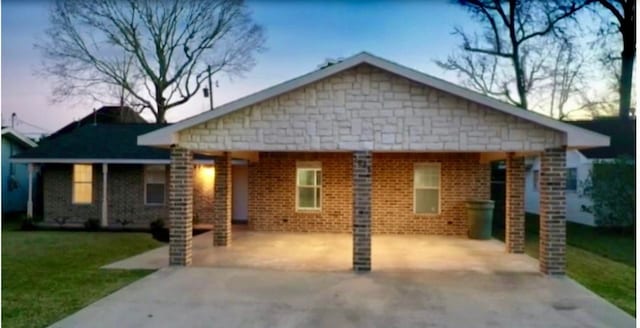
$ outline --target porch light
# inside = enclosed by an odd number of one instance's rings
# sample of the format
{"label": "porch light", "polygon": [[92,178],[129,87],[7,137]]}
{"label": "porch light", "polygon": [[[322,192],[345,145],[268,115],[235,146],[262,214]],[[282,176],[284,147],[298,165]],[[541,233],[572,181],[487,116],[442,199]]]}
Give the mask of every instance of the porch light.
{"label": "porch light", "polygon": [[203,182],[207,183],[209,182],[213,182],[215,177],[215,167],[211,166],[205,166],[203,165],[199,167],[199,175],[198,173],[199,179]]}

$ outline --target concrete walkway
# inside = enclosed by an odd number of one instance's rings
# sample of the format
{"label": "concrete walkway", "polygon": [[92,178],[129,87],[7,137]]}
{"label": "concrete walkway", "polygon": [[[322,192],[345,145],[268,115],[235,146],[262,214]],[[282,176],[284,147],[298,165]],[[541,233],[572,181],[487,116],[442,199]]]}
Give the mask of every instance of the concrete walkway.
{"label": "concrete walkway", "polygon": [[[290,271],[327,271],[350,272],[352,265],[352,236],[348,234],[259,232],[235,229],[233,233],[233,244],[228,247],[212,247],[212,233],[204,233],[193,238],[193,266],[203,267],[250,268]],[[538,262],[529,256],[505,253],[504,243],[495,240],[481,241],[454,237],[415,235],[373,235],[372,240],[372,265],[374,271],[409,271],[413,270],[472,271],[480,273],[513,272],[538,273]],[[104,267],[115,269],[160,269],[168,266],[168,247],[162,247]]]}
{"label": "concrete walkway", "polygon": [[522,273],[507,273],[487,274],[474,271],[452,271],[374,272],[367,274],[357,274],[346,272],[312,272],[191,267],[163,269],[126,287],[53,325],[57,327],[351,327],[613,327],[634,327],[634,319],[569,279],[549,278],[538,274]]}

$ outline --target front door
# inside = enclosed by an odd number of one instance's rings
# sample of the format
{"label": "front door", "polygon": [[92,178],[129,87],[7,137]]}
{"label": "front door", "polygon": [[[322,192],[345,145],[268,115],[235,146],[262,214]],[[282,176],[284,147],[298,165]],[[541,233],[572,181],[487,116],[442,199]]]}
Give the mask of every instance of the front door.
{"label": "front door", "polygon": [[248,166],[245,162],[241,164],[234,164],[232,167],[232,178],[233,182],[232,189],[232,219],[234,223],[247,223],[248,221]]}

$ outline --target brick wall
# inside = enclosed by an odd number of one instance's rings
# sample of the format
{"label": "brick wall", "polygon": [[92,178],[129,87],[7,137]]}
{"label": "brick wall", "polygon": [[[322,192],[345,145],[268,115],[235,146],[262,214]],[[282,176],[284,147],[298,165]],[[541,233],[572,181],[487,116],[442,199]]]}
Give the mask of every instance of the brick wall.
{"label": "brick wall", "polygon": [[[153,206],[144,204],[144,165],[120,165],[110,164],[108,170],[108,218],[110,227],[121,227],[117,220],[129,220],[134,221],[126,227],[137,227],[148,228],[150,222],[157,219],[164,219],[168,225],[168,205]],[[72,165],[66,164],[47,164],[42,168],[44,201],[44,215],[45,223],[57,225],[55,218],[67,218],[65,225],[81,225],[88,219],[101,219],[102,195],[102,164],[93,165],[93,203],[85,205],[72,204]],[[202,184],[194,184],[194,209],[203,223],[210,223],[212,218],[213,196],[213,189],[208,190],[204,188]],[[169,171],[167,165],[167,179],[165,201],[168,202]],[[212,202],[202,202],[210,198]]]}
{"label": "brick wall", "polygon": [[479,151],[484,150],[521,151],[540,151],[545,148],[559,146],[564,142],[562,133],[550,129],[420,84],[371,66],[363,64],[287,93],[198,125],[180,132],[180,144],[187,148],[197,150],[237,150],[287,151],[363,150],[382,151]]}
{"label": "brick wall", "polygon": [[[352,226],[352,153],[260,153],[260,162],[249,164],[249,224],[251,229],[266,231],[332,232],[351,232]],[[296,194],[296,161],[320,161],[322,166],[322,185],[321,204],[322,210],[318,212],[297,212],[295,200]]]}
{"label": "brick wall", "polygon": [[194,186],[194,191],[193,195],[194,201],[193,205],[194,207],[194,224],[213,224],[214,213],[213,209],[214,195],[214,188],[215,178],[211,174],[212,165],[207,168],[200,166],[196,166],[193,171],[194,173],[194,178],[193,182]]}
{"label": "brick wall", "polygon": [[[374,153],[372,169],[372,233],[440,234],[453,235],[465,235],[467,230],[465,200],[472,198],[490,198],[490,170],[488,164],[480,164],[478,154],[450,153],[445,154],[427,153]],[[352,153],[260,153],[260,162],[250,164],[249,180],[249,224],[252,229],[267,231],[296,231],[351,232],[353,210]],[[414,163],[433,162],[441,163],[441,188],[442,192],[441,215],[415,215],[413,208],[413,173]],[[296,161],[320,161],[322,166],[322,210],[316,213],[295,212],[296,174]]]}
{"label": "brick wall", "polygon": [[[467,235],[467,221],[465,201],[469,199],[490,199],[490,168],[488,164],[479,164],[479,154],[451,153],[373,153],[372,172],[373,180],[372,229],[373,233],[389,233],[459,235]],[[441,163],[441,207],[439,215],[415,215],[413,204],[413,181],[414,167],[415,163]]]}

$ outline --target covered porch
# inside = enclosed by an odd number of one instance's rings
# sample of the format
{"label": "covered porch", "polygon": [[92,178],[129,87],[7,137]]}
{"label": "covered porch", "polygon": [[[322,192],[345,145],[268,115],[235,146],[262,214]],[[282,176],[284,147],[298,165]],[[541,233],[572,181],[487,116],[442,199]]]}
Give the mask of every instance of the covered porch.
{"label": "covered porch", "polygon": [[[543,161],[540,185],[542,214],[540,225],[540,263],[520,254],[524,253],[524,156],[531,154],[510,152],[436,153],[383,153],[370,151],[331,153],[332,164],[331,169],[341,171],[341,162],[348,158],[348,175],[342,178],[345,184],[332,189],[323,187],[323,211],[334,217],[338,211],[329,201],[336,190],[340,190],[340,201],[349,203],[346,231],[341,230],[340,221],[332,222],[326,233],[313,233],[315,228],[286,225],[290,218],[296,220],[299,210],[294,214],[277,212],[263,203],[251,204],[248,228],[257,231],[232,229],[232,160],[241,158],[252,162],[251,167],[270,165],[266,159],[262,163],[260,158],[286,158],[295,165],[297,160],[322,159],[322,152],[313,154],[226,152],[208,153],[216,157],[216,168],[213,231],[194,240],[191,234],[193,204],[191,162],[193,151],[173,146],[170,191],[171,240],[169,250],[171,265],[259,267],[269,269],[328,271],[352,270],[357,271],[384,270],[428,270],[531,271],[532,261],[539,271],[549,274],[564,274],[564,229],[564,148],[548,149],[541,153]],[[502,159],[506,162],[506,241],[474,241],[466,238],[465,199],[488,198],[490,161]],[[388,181],[390,169],[381,170],[381,166],[392,166],[394,170],[407,171],[399,167],[412,167],[427,159],[442,166],[441,186],[443,209],[438,209],[437,215],[423,216],[415,214],[415,208],[410,208],[408,216],[397,203],[394,193],[407,193],[404,189],[387,189],[391,186],[413,184],[414,172],[406,173],[404,179]],[[287,180],[288,173],[279,173],[274,176],[278,185],[260,183],[259,190],[273,194],[297,181],[294,174]],[[250,169],[249,184],[266,179]],[[278,223],[256,223],[251,220],[264,215]],[[407,222],[416,225],[435,225],[426,229],[418,227],[413,233]],[[327,219],[318,213],[302,213],[320,221]],[[323,173],[323,184],[331,185],[330,172]],[[277,166],[285,168],[291,166],[287,161],[277,161]],[[297,203],[283,205],[296,209]],[[271,198],[276,204],[283,201],[279,198]],[[248,202],[257,202],[255,197]]]}

